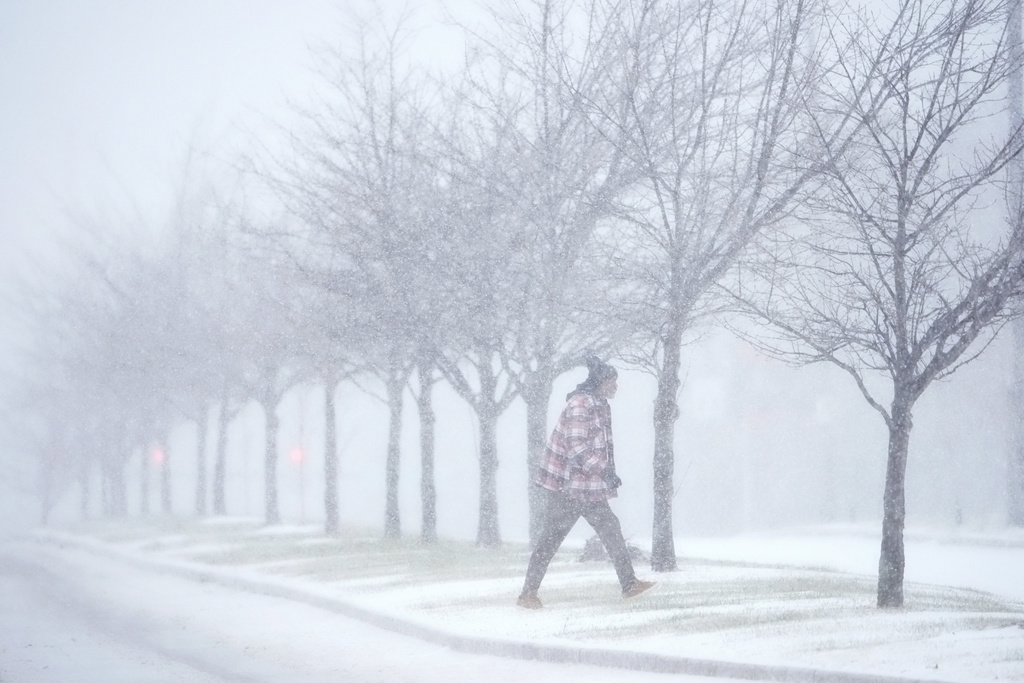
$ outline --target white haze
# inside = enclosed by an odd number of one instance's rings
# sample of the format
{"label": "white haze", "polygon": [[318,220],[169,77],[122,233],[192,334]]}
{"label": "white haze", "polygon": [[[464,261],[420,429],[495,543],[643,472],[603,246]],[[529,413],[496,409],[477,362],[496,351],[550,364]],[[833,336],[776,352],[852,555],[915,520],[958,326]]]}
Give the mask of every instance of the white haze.
{"label": "white haze", "polygon": [[[139,4],[106,0],[87,3],[53,0],[43,3],[8,1],[0,10],[0,228],[0,268],[5,286],[79,227],[82,216],[124,225],[134,216],[159,221],[169,208],[187,148],[207,155],[213,168],[252,134],[288,117],[292,102],[302,102],[315,83],[311,50],[335,36],[351,3],[229,0]],[[677,439],[675,528],[685,533],[714,533],[818,521],[865,521],[879,518],[886,440],[884,426],[844,374],[830,367],[791,368],[764,358],[723,333],[712,332],[684,350],[684,382]],[[926,393],[915,412],[907,486],[909,521],[984,527],[1004,523],[1010,341],[1004,337],[977,362]],[[342,518],[377,525],[383,518],[384,407],[347,384],[340,393]],[[322,387],[294,389],[278,409],[283,419],[279,462],[284,521],[317,520],[321,515],[317,473],[321,467]],[[474,418],[459,398],[443,388],[438,391],[440,418],[438,435],[439,519],[441,532],[467,538],[475,533],[476,471]],[[625,487],[619,508],[629,535],[649,535],[653,383],[647,376],[626,372],[613,411]],[[501,418],[499,488],[502,534],[513,540],[525,536],[525,410],[517,403]],[[261,411],[253,406],[232,425],[229,444],[229,513],[261,513]],[[183,425],[168,437],[175,511],[188,513],[192,508],[195,426]],[[402,528],[415,533],[419,516],[416,415],[410,398],[406,402],[402,479]],[[422,26],[422,55],[435,63],[459,59],[457,33],[436,21],[441,3],[411,3]],[[22,332],[5,310],[1,354],[9,361]],[[32,469],[19,461],[4,466],[21,491],[32,490]],[[301,479],[287,455],[300,439],[309,451]],[[550,402],[552,416],[578,375],[563,377]],[[63,500],[64,515],[78,514],[73,491]],[[137,510],[141,484],[129,484],[130,508]],[[134,459],[130,482],[139,482],[142,453]]]}
{"label": "white haze", "polygon": [[[288,99],[303,100],[314,82],[310,47],[335,35],[342,13],[332,0],[180,0],[142,3],[125,0],[0,0],[0,261],[0,289],[11,294],[15,278],[33,274],[36,260],[49,261],[84,217],[126,225],[136,217],[161,222],[168,211],[186,150],[195,145],[213,169],[255,130],[288,116]],[[684,350],[684,378],[676,436],[674,529],[682,539],[831,522],[880,527],[887,435],[882,420],[862,399],[849,377],[832,367],[794,368],[764,357],[722,331],[711,331]],[[915,409],[907,477],[908,524],[988,530],[1005,527],[1012,343],[1005,334],[977,361],[930,389]],[[340,513],[344,524],[383,526],[387,407],[347,382],[338,390]],[[323,386],[293,388],[279,406],[278,481],[282,522],[290,525],[323,520]],[[630,540],[650,546],[654,383],[650,377],[624,368],[613,407],[618,468],[625,485],[614,507]],[[434,394],[438,411],[436,459],[438,530],[444,536],[472,539],[476,532],[478,497],[477,427],[471,410],[443,383]],[[227,455],[227,514],[260,517],[263,512],[263,410],[253,403],[230,425]],[[499,422],[498,506],[503,540],[526,539],[525,407],[517,401]],[[0,448],[0,528],[33,524],[40,516],[33,493],[35,470],[25,454]],[[195,506],[196,426],[183,422],[166,436],[173,513],[189,515]],[[402,531],[411,535],[420,529],[418,425],[414,402],[406,395],[400,487]],[[153,513],[160,512],[160,487],[150,451],[134,454],[126,472],[129,514],[138,513],[144,494]],[[6,373],[25,337],[5,295],[0,298],[0,366]],[[73,486],[62,497],[52,519],[57,524],[80,517],[80,492]],[[423,54],[458,53],[450,30],[435,26]],[[549,423],[583,372],[581,368],[557,381],[549,406]],[[676,550],[725,560],[720,547],[693,542]],[[439,1],[421,3],[424,18],[436,11]],[[306,453],[300,466],[289,455],[297,446]],[[573,533],[577,542],[592,532],[582,524]],[[215,432],[203,446],[213,454]],[[101,514],[95,494],[90,515]]]}

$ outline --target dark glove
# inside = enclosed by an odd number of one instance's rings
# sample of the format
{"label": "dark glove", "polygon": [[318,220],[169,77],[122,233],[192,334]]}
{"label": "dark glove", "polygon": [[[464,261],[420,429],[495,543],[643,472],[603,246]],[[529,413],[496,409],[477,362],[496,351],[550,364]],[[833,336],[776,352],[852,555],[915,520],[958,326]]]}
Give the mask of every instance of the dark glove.
{"label": "dark glove", "polygon": [[622,484],[621,480],[614,470],[607,470],[604,474],[604,480],[610,489],[614,490],[620,487]]}

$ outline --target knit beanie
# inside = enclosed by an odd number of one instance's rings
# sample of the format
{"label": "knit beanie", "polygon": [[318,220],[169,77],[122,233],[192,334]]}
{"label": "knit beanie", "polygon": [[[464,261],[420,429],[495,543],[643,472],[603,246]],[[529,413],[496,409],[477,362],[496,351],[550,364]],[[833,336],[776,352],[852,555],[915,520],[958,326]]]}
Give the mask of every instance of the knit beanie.
{"label": "knit beanie", "polygon": [[567,400],[574,394],[581,391],[592,393],[596,390],[599,385],[607,380],[616,378],[618,373],[615,368],[599,359],[595,356],[588,356],[586,359],[586,364],[588,368],[588,375],[585,381],[577,385],[576,389],[567,395]]}

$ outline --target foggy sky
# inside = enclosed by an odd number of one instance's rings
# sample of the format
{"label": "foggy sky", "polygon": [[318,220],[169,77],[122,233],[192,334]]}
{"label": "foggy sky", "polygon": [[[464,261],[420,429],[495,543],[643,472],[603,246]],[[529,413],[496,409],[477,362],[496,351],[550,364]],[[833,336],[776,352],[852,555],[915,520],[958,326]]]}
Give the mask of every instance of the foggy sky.
{"label": "foggy sky", "polygon": [[[127,224],[136,215],[159,222],[166,214],[189,145],[225,159],[249,137],[288,117],[292,102],[306,98],[316,79],[312,47],[331,38],[344,20],[345,4],[327,0],[182,0],[142,3],[129,0],[0,0],[0,237],[0,287],[6,288],[31,255],[44,254],[66,234],[78,230],[76,219],[83,215]],[[770,470],[743,478],[721,469],[723,461],[737,470],[795,448],[813,449],[806,459],[849,469],[849,477],[866,477],[865,490],[874,491],[883,473],[847,456],[858,447],[884,457],[877,416],[871,415],[845,377],[833,372],[825,383],[807,379],[815,375],[755,362],[747,365],[690,349],[682,406],[680,473],[687,480],[679,501],[684,519],[698,518],[705,509],[687,499],[687,492],[705,489],[714,470],[724,495],[734,495],[741,507],[760,496],[766,487],[800,486],[800,481],[772,480]],[[939,472],[965,462],[957,452],[990,452],[1004,440],[997,418],[1006,392],[999,382],[1007,356],[1004,346],[997,346],[971,372],[938,390],[919,410],[910,463],[910,489],[932,470]],[[635,492],[649,489],[649,395],[621,393],[616,405],[617,432],[626,444],[636,444]],[[796,411],[780,423],[756,424],[747,443],[723,442],[720,437],[735,432],[736,419],[758,420],[759,405],[735,404],[737,398],[750,400],[752,380],[763,383],[757,387],[762,405],[808,406],[824,417],[806,433],[794,433],[804,414]],[[421,51],[426,59],[452,47],[451,34],[429,33]],[[0,358],[8,363],[10,342],[19,334],[2,308]],[[502,455],[503,471],[520,471],[520,458],[514,447]],[[966,412],[977,416],[972,425],[945,418]],[[437,10],[435,2],[421,2],[424,23]],[[632,521],[627,522],[643,528],[646,504]],[[991,501],[993,491],[978,491],[973,498]],[[517,479],[508,490],[520,498],[522,489]],[[877,496],[867,498],[868,507],[881,503]],[[737,519],[754,513],[739,509]],[[856,420],[843,410],[856,408]],[[408,472],[402,484],[416,481]]]}

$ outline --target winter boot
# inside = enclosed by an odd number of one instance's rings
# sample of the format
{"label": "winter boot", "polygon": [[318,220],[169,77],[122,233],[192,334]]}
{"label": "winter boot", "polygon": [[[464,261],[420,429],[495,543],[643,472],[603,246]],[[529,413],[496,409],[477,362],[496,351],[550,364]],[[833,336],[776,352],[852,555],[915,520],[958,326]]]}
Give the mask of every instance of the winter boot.
{"label": "winter boot", "polygon": [[633,598],[646,591],[655,585],[655,582],[643,581],[635,578],[632,583],[627,588],[623,590],[622,594],[624,599]]}

